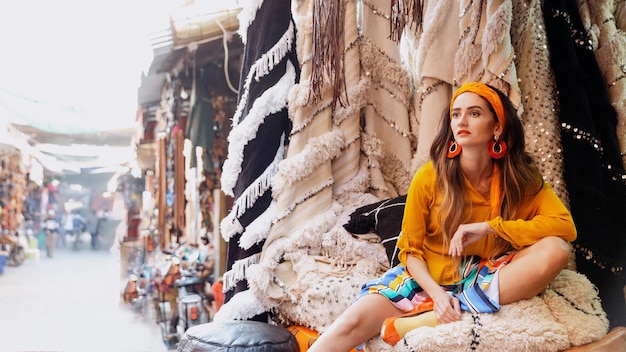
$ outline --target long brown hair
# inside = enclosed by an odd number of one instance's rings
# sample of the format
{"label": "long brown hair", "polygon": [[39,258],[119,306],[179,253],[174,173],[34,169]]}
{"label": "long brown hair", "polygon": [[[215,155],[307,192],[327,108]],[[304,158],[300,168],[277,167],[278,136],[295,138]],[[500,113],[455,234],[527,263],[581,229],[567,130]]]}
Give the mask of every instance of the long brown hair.
{"label": "long brown hair", "polygon": [[[507,145],[506,155],[501,159],[492,159],[500,168],[500,181],[503,197],[500,213],[504,219],[515,219],[520,205],[526,197],[538,193],[543,185],[542,175],[531,157],[525,150],[525,138],[522,124],[517,115],[515,109],[506,95],[492,86],[488,86],[500,96],[505,112],[505,126],[500,137]],[[439,131],[434,140],[430,150],[430,155],[437,174],[437,187],[443,194],[439,220],[443,235],[444,246],[448,247],[452,236],[460,224],[464,223],[471,214],[472,209],[466,209],[466,205],[471,203],[469,202],[459,158],[448,158],[447,154],[449,142],[453,139],[450,117],[449,106],[442,117]],[[492,256],[497,255],[508,248],[508,243],[502,241],[502,248],[498,248]],[[495,116],[492,105],[488,104],[489,108]]]}

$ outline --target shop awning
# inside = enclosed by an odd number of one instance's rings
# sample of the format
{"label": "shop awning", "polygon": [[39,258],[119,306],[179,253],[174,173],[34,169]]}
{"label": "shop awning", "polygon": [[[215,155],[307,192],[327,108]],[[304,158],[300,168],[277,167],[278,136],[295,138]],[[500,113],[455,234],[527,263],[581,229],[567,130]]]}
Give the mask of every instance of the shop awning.
{"label": "shop awning", "polygon": [[209,3],[200,3],[189,6],[185,6],[175,9],[170,16],[171,20],[173,43],[175,48],[186,46],[193,42],[200,43],[220,39],[226,34],[223,32],[231,32],[236,31],[239,26],[239,21],[237,17],[242,8],[234,2],[223,1],[223,5],[219,5],[213,2]]}

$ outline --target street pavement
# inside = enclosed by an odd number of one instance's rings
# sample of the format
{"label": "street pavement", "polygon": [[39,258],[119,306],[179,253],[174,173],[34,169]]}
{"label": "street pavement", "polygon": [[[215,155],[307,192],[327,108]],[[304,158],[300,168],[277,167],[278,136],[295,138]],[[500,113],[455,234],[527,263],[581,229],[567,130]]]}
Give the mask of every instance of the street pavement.
{"label": "street pavement", "polygon": [[43,251],[38,265],[33,258],[18,267],[5,267],[4,274],[0,275],[0,352],[155,352],[168,351],[162,340],[159,327],[151,317],[144,318],[129,309],[121,299],[121,280],[119,254],[107,247],[96,251],[86,246],[78,250],[58,249],[53,258],[47,258]]}

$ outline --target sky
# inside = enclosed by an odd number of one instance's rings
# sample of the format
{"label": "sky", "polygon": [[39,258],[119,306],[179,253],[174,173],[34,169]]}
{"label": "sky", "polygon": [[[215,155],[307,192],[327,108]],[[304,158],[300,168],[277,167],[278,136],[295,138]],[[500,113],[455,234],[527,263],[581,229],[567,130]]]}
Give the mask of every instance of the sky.
{"label": "sky", "polygon": [[78,112],[78,118],[64,117],[71,120],[58,122],[86,126],[102,130],[134,127],[137,104],[137,90],[143,70],[147,70],[152,59],[152,53],[148,40],[148,34],[169,27],[168,9],[178,2],[171,0],[107,0],[103,1],[83,0],[20,0],[0,2],[0,43],[2,50],[0,56],[0,88],[30,100]]}

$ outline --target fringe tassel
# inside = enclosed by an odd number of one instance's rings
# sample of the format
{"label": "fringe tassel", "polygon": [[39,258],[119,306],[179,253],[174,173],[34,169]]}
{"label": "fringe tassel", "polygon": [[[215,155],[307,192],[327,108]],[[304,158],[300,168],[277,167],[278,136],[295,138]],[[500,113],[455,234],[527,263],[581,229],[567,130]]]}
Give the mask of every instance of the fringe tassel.
{"label": "fringe tassel", "polygon": [[282,158],[283,150],[283,146],[281,145],[277,153],[274,161],[268,167],[253,183],[249,185],[239,198],[237,198],[235,206],[233,208],[236,213],[236,218],[240,217],[249,209],[254,206],[257,200],[267,192],[271,185],[271,180],[278,168],[278,164]]}
{"label": "fringe tassel", "polygon": [[237,283],[247,278],[246,274],[248,267],[254,264],[258,264],[260,260],[261,253],[257,253],[246,258],[241,259],[234,262],[231,269],[223,274],[223,291],[225,292],[230,290],[235,287]]}
{"label": "fringe tassel", "polygon": [[244,45],[247,43],[247,33],[249,25],[255,20],[256,14],[263,4],[263,0],[248,0],[246,6],[242,8],[240,12],[237,16],[239,22],[239,26],[238,33],[240,36]]}
{"label": "fringe tassel", "polygon": [[271,188],[272,179],[277,172],[279,163],[283,160],[285,152],[284,149],[284,143],[285,135],[283,134],[281,138],[281,142],[276,154],[274,160],[258,178],[248,186],[244,192],[236,199],[229,214],[222,220],[221,225],[222,236],[227,242],[234,234],[243,232],[243,228],[238,220],[247,210],[251,208],[262,195]]}
{"label": "fringe tassel", "polygon": [[284,148],[284,142],[285,136],[284,133],[281,137],[281,142],[277,151],[274,159],[272,162],[258,178],[248,186],[244,192],[238,197],[233,206],[233,212],[235,212],[235,217],[238,218],[254,205],[258,199],[268,190],[270,189],[273,176],[277,173],[279,164],[284,158],[285,151]]}
{"label": "fringe tassel", "polygon": [[225,242],[229,242],[232,237],[236,234],[243,232],[243,227],[237,218],[234,217],[235,213],[231,212],[221,221],[220,226],[220,231]]}
{"label": "fringe tassel", "polygon": [[390,0],[391,15],[390,20],[390,40],[399,43],[403,32],[408,23],[409,28],[413,28],[415,26],[417,34],[422,30],[422,22],[423,4],[418,0]]}
{"label": "fringe tassel", "polygon": [[287,107],[288,97],[288,93],[295,83],[296,75],[295,69],[291,63],[287,61],[287,67],[285,75],[273,86],[265,91],[261,96],[256,99],[251,108],[246,119],[239,125],[232,129],[228,137],[228,156],[222,168],[222,189],[226,195],[234,196],[233,189],[241,171],[241,166],[244,157],[243,152],[244,148],[249,141],[257,137],[258,128],[264,121],[265,117],[282,109]]}
{"label": "fringe tassel", "polygon": [[275,194],[280,194],[285,189],[315,172],[321,164],[328,162],[340,155],[343,146],[345,145],[343,132],[340,129],[336,128],[318,137],[310,138],[308,143],[301,152],[294,156],[290,157],[282,162],[274,180],[272,183],[272,187]]}
{"label": "fringe tassel", "polygon": [[294,39],[294,33],[293,22],[290,22],[288,29],[277,43],[267,52],[262,55],[254,64],[254,77],[257,82],[260,78],[270,73],[273,69],[275,65],[279,64],[281,60],[287,56],[292,47]]}
{"label": "fringe tassel", "polygon": [[270,73],[274,66],[280,62],[289,52],[292,48],[294,40],[294,33],[293,22],[290,22],[289,27],[287,30],[271,49],[270,49],[254,62],[250,69],[245,80],[244,90],[241,95],[238,106],[232,119],[234,127],[238,125],[243,111],[247,104],[251,83],[253,78],[258,82],[262,77]]}
{"label": "fringe tassel", "polygon": [[237,293],[219,309],[213,320],[215,322],[220,322],[236,320],[248,320],[264,312],[268,309],[251,290],[245,290]]}
{"label": "fringe tassel", "polygon": [[311,89],[309,93],[309,100],[313,99],[313,104],[316,104],[322,95],[321,91],[324,84],[324,78],[328,77],[333,91],[332,96],[332,104],[334,107],[338,101],[341,106],[345,106],[344,102],[340,99],[342,89],[345,94],[345,103],[349,105],[347,94],[347,90],[345,84],[345,74],[344,70],[345,62],[345,55],[343,55],[345,47],[344,28],[344,23],[346,7],[345,0],[314,0],[312,17],[313,23],[313,39],[311,56],[312,60],[311,64],[312,68],[310,80],[311,84]]}
{"label": "fringe tassel", "polygon": [[240,237],[239,242],[239,246],[244,249],[247,250],[254,245],[266,239],[269,234],[276,211],[276,202],[272,202],[268,208],[247,226],[245,232]]}

